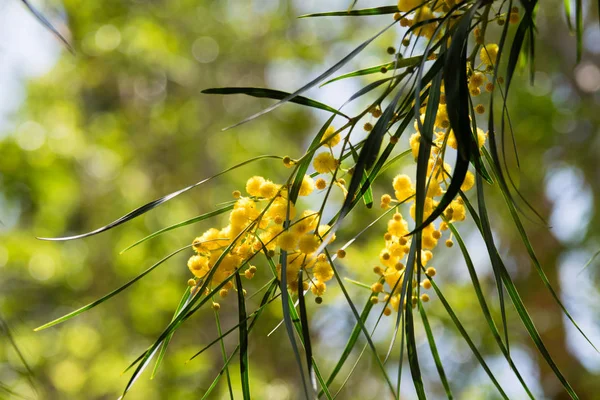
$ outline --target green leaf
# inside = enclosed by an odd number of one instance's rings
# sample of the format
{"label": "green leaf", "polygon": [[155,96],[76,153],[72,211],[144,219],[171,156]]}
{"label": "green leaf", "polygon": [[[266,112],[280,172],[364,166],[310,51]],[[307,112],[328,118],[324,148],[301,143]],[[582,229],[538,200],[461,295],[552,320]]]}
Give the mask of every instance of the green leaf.
{"label": "green leaf", "polygon": [[[468,110],[469,98],[465,65],[466,65],[466,49],[471,21],[482,1],[478,0],[462,16],[457,24],[456,30],[452,37],[452,41],[445,57],[443,74],[444,79],[448,117],[457,141],[457,156],[454,171],[449,185],[440,202],[424,222],[417,225],[413,232],[419,231],[439,217],[456,196],[465,178],[474,147],[478,148],[477,143],[475,143],[471,129]],[[423,144],[421,142],[417,168],[418,176],[420,168],[427,172],[427,163],[424,157],[428,159],[429,153],[421,157],[421,148]],[[424,203],[420,204],[419,199],[424,202],[424,187],[420,188],[417,181],[417,211]],[[420,256],[419,248],[417,250],[418,256]]]}
{"label": "green leaf", "polygon": [[221,214],[231,210],[234,208],[234,204],[212,211],[190,219],[181,222],[159,230],[137,241],[120,252],[122,254],[131,249],[137,246],[162,234],[175,229],[192,224],[196,223]]}
{"label": "green leaf", "polygon": [[254,114],[240,122],[225,128],[222,130],[227,130],[238,126],[248,122],[270,112],[293,99],[316,85],[334,73],[360,53],[372,42],[390,28],[396,24],[396,20],[372,37],[364,42],[331,67],[319,76],[288,96],[267,108],[255,114]]}
{"label": "green leaf", "polygon": [[47,20],[43,14],[38,11],[35,7],[33,7],[29,0],[21,0],[22,2],[29,10],[39,21],[41,23],[64,44],[69,51],[73,54],[76,54],[72,46],[58,30]]}
{"label": "green leaf", "polygon": [[[159,367],[166,354],[166,351],[174,333],[171,333],[163,342],[153,370],[152,372],[151,379],[155,377]],[[171,320],[175,319],[190,297],[190,289],[189,285],[184,292],[180,301]]]}
{"label": "green leaf", "polygon": [[[373,205],[374,200],[373,195],[372,186],[367,184],[367,176],[363,174],[362,178],[360,183],[362,188],[366,185],[367,188],[366,191],[362,197],[366,207],[370,209]],[[354,161],[357,162],[358,160],[358,154],[353,146],[349,143],[350,148]]]}
{"label": "green leaf", "polygon": [[398,10],[397,6],[383,6],[385,7],[380,7],[365,9],[354,10],[350,9],[349,10],[328,12],[307,14],[299,17],[300,18],[322,17],[353,16],[367,16],[376,15],[395,14]]}
{"label": "green leaf", "polygon": [[431,353],[435,363],[441,381],[443,385],[447,395],[448,399],[452,399],[453,397],[441,360],[438,353],[437,348],[432,330],[430,325],[422,302],[419,300],[418,306],[421,317],[428,341],[430,348]]}
{"label": "green leaf", "polygon": [[504,399],[508,400],[508,397],[489,368],[483,357],[478,350],[462,324],[456,315],[454,311],[446,299],[437,285],[431,277],[426,277],[430,282],[440,301],[465,341],[492,382],[500,394]]}
{"label": "green leaf", "polygon": [[[465,244],[460,234],[451,222],[444,218],[444,219],[455,238],[459,246],[468,269],[474,290],[487,323],[497,344],[519,381],[530,398],[534,399],[533,395],[529,389],[509,354],[507,347],[503,343],[499,332],[492,317],[482,289],[474,266]],[[476,224],[480,227],[480,222],[467,198],[463,197],[465,203],[475,217]]]}
{"label": "green leaf", "polygon": [[583,4],[582,0],[576,0],[576,38],[577,44],[576,42],[577,54],[577,62],[580,62],[583,52]]}
{"label": "green leaf", "polygon": [[373,353],[376,363],[383,375],[393,397],[396,398],[395,390],[393,385],[377,352],[377,350],[369,333],[348,293],[329,253],[326,248],[324,252],[326,255],[334,273],[334,275],[351,310],[365,337],[370,348]]}
{"label": "green leaf", "polygon": [[103,297],[76,310],[39,327],[34,329],[34,331],[39,331],[61,323],[70,319],[101,304],[124,290],[151,272],[166,261],[179,253],[190,248],[190,246],[188,245],[171,253],[131,280],[124,285],[114,290]]}
{"label": "green leaf", "polygon": [[[300,286],[298,290],[299,317],[302,341],[305,349],[305,356],[310,379],[313,387],[313,391],[317,392],[316,382],[314,374],[312,346],[311,342],[309,325],[303,288]],[[301,268],[298,273],[298,282],[303,283],[303,271]]]}
{"label": "green leaf", "polygon": [[[207,94],[229,95],[238,94],[243,94],[254,97],[261,98],[266,98],[280,100],[284,99],[290,95],[290,93],[282,91],[263,88],[245,87],[227,87],[223,88],[217,88],[205,89],[200,93]],[[290,102],[327,111],[344,117],[350,119],[347,115],[323,103],[301,96],[296,96],[288,101]]]}
{"label": "green leaf", "polygon": [[54,238],[37,238],[41,240],[54,241],[64,241],[78,239],[98,234],[104,232],[135,218],[184,193],[213,179],[238,168],[259,160],[266,159],[283,159],[279,156],[269,155],[264,155],[249,159],[243,162],[237,164],[210,177],[200,181],[194,184],[162,197],[144,205],[136,209],[107,225],[90,232],[78,235]]}
{"label": "green leaf", "polygon": [[520,318],[539,351],[563,386],[572,398],[578,398],[574,391],[553,360],[545,346],[522,301],[497,251],[494,241],[486,209],[482,204],[485,205],[484,195],[482,183],[480,176],[476,176],[477,193],[479,202],[479,215],[481,223],[481,231],[494,268],[498,268],[502,277],[503,281]]}
{"label": "green leaf", "polygon": [[246,308],[241,279],[239,274],[236,273],[235,276],[238,301],[239,329],[240,360],[240,374],[242,385],[242,391],[244,400],[248,400],[251,399],[250,391],[248,370],[249,366],[248,359],[248,330],[246,314]]}
{"label": "green leaf", "polygon": [[389,70],[391,70],[414,66],[421,62],[422,56],[416,56],[408,58],[401,58],[396,61],[394,61],[363,69],[347,73],[336,77],[325,82],[320,86],[324,86],[330,83],[344,79],[360,76],[368,75],[376,73],[380,73],[382,68]]}
{"label": "green leaf", "polygon": [[[413,382],[418,398],[421,400],[426,398],[418,360],[414,331],[412,307],[410,305],[412,301],[412,298],[408,298],[404,313],[406,322],[405,330],[407,337],[407,353]],[[412,281],[412,274],[410,275],[405,275],[404,281]],[[409,287],[413,287],[410,284]],[[402,302],[398,304],[403,304]]]}
{"label": "green leaf", "polygon": [[[554,300],[573,325],[593,348],[596,352],[600,353],[600,352],[575,321],[564,305],[550,283],[537,257],[520,218],[513,204],[507,194],[508,189],[500,183],[500,188],[506,204],[524,245],[533,264],[544,285],[552,296]],[[490,163],[490,156],[485,147],[482,151],[484,155]],[[497,169],[493,169],[495,174],[497,173]]]}

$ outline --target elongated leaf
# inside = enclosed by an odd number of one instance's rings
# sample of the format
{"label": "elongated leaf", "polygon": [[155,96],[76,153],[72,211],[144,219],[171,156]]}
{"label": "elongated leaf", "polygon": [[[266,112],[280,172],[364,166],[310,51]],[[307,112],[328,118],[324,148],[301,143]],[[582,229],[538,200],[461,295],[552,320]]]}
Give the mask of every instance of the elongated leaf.
{"label": "elongated leaf", "polygon": [[[522,241],[534,266],[544,285],[551,295],[556,303],[562,310],[565,315],[573,325],[593,348],[598,353],[600,353],[598,349],[578,325],[564,305],[550,283],[537,257],[526,232],[522,222],[518,214],[514,205],[506,194],[508,190],[507,188],[500,185],[501,191],[514,223],[518,231]],[[490,157],[488,152],[483,148],[483,152],[489,162]]]}
{"label": "elongated leaf", "polygon": [[436,365],[437,370],[447,395],[448,399],[452,399],[453,397],[441,360],[438,353],[437,348],[432,330],[427,317],[426,312],[423,305],[421,301],[419,301],[418,306],[421,317],[428,341],[430,348],[432,356]]}
{"label": "elongated leaf", "polygon": [[75,52],[72,46],[58,30],[47,20],[45,16],[41,13],[27,0],[21,0],[22,2],[37,19],[53,34],[63,43],[72,54],[76,53]]}
{"label": "elongated leaf", "polygon": [[342,11],[338,11],[308,14],[300,16],[299,18],[324,17],[352,16],[365,16],[378,15],[393,14],[399,11],[398,10],[397,6],[385,6],[383,7],[378,7],[374,8],[353,10],[351,9]]}
{"label": "elongated leaf", "polygon": [[368,75],[381,72],[382,68],[384,68],[387,70],[391,70],[414,66],[418,64],[422,60],[422,56],[415,56],[408,58],[401,58],[396,61],[394,61],[363,69],[347,73],[336,77],[325,82],[320,86],[324,86],[330,83],[344,79],[360,76]]}
{"label": "elongated leaf", "polygon": [[171,253],[131,280],[124,285],[107,294],[103,297],[68,314],[54,320],[37,328],[33,331],[39,331],[61,323],[72,318],[101,304],[124,290],[151,272],[166,261],[179,253],[190,248],[190,246],[188,245]]}
{"label": "elongated leaf", "polygon": [[98,234],[104,232],[135,218],[182,194],[213,179],[238,168],[258,160],[267,159],[280,159],[283,157],[271,155],[265,155],[252,158],[237,164],[217,174],[184,188],[146,204],[136,209],[107,225],[90,232],[72,236],[53,238],[39,238],[37,239],[52,241],[64,241],[78,239]]}
{"label": "elongated leaf", "polygon": [[162,234],[175,229],[192,224],[196,223],[220,214],[224,213],[233,209],[234,204],[227,206],[201,215],[181,222],[159,230],[139,240],[121,251],[120,254],[122,254],[131,249],[137,246]]}
{"label": "elongated leaf", "polygon": [[[281,100],[291,95],[290,93],[282,91],[263,88],[245,87],[226,87],[224,88],[217,88],[205,89],[200,93],[208,94],[227,95],[242,94],[254,97]],[[327,111],[344,117],[350,120],[350,118],[343,113],[323,103],[301,96],[296,96],[288,101],[290,102]]]}
{"label": "elongated leaf", "polygon": [[583,52],[583,4],[582,0],[576,0],[576,38],[577,58],[577,62],[580,62]]}
{"label": "elongated leaf", "polygon": [[235,355],[238,351],[240,346],[238,344],[237,346],[226,361],[220,371],[204,394],[202,398],[202,400],[207,399],[210,397],[209,396],[212,392],[218,383],[218,382],[223,375],[224,373],[227,369],[229,364]]}
{"label": "elongated leaf", "polygon": [[476,181],[477,191],[479,203],[479,215],[481,223],[481,229],[484,240],[494,267],[499,269],[501,275],[508,292],[520,318],[539,351],[546,361],[563,386],[572,398],[578,398],[574,391],[553,360],[545,346],[522,301],[497,251],[494,241],[485,205],[484,195],[481,177],[477,176]]}
{"label": "elongated leaf", "polygon": [[[367,190],[366,191],[364,195],[360,197],[362,197],[366,207],[368,208],[372,208],[374,199],[373,198],[373,192],[371,186],[367,184],[367,176],[363,174],[363,175],[360,182],[361,186],[367,185]],[[353,159],[356,163],[358,160],[358,154],[355,149],[351,144],[349,144]]]}
{"label": "elongated leaf", "polygon": [[238,123],[223,129],[226,130],[233,128],[248,122],[265,114],[292,100],[294,98],[315,86],[341,68],[352,59],[360,53],[373,41],[397,23],[395,21],[389,25],[372,37],[364,42],[348,54],[333,66],[317,77],[296,91],[269,107],[249,117]]}
{"label": "elongated leaf", "polygon": [[[413,382],[417,395],[420,400],[426,399],[424,388],[419,365],[414,332],[412,306],[411,308],[412,298],[409,298],[405,310],[406,327],[405,330],[407,337],[407,353]],[[406,275],[404,281],[412,281],[412,275]]]}
{"label": "elongated leaf", "polygon": [[325,248],[325,253],[334,273],[334,275],[350,308],[366,339],[373,353],[376,363],[383,375],[392,395],[396,397],[395,389],[380,358],[379,357],[371,336],[365,326],[355,306],[350,297],[336,268],[329,252]]}
{"label": "elongated leaf", "polygon": [[[445,219],[446,222],[450,230],[458,243],[469,272],[474,289],[482,311],[492,334],[497,344],[519,381],[530,398],[534,400],[534,397],[510,356],[507,348],[502,341],[501,337],[492,317],[482,289],[474,266],[465,244],[460,234],[451,222]],[[477,217],[467,198],[464,198],[466,206],[471,209],[471,214]],[[480,227],[480,222],[478,218],[476,220],[476,224]]]}
{"label": "elongated leaf", "polygon": [[358,98],[370,92],[378,87],[384,83],[388,82],[395,79],[401,79],[403,76],[393,76],[378,80],[367,85],[362,88],[351,96],[340,108],[344,107],[349,103]]}
{"label": "elongated leaf", "polygon": [[242,391],[244,400],[248,400],[251,399],[250,391],[248,370],[249,366],[248,361],[248,330],[246,314],[246,308],[241,279],[239,274],[235,274],[238,302],[239,328],[240,359],[240,374],[242,385]]}
{"label": "elongated leaf", "polygon": [[459,331],[484,370],[500,394],[504,399],[508,400],[508,397],[489,368],[483,357],[478,350],[462,324],[456,315],[454,311],[437,285],[432,278],[428,277],[437,296],[455,325]]}
{"label": "elongated leaf", "polygon": [[[151,379],[153,379],[156,375],[159,367],[166,354],[167,349],[171,339],[172,339],[173,333],[171,333],[163,342],[160,350],[156,360],[154,368],[152,372]],[[174,313],[172,320],[174,320],[189,299],[190,295],[190,287],[188,286],[184,292],[180,301]]]}
{"label": "elongated leaf", "polygon": [[298,292],[299,316],[300,326],[305,352],[305,356],[310,379],[314,392],[317,392],[316,377],[314,376],[313,359],[312,346],[311,342],[308,318],[304,295],[304,291],[301,285],[303,281],[303,271],[301,268],[298,273],[298,277],[299,287]]}
{"label": "elongated leaf", "polygon": [[[235,399],[232,386],[231,379],[231,375],[228,367],[225,367],[225,373],[227,380],[227,386],[229,394],[230,400],[234,400]],[[219,314],[219,310],[214,309],[214,312],[217,329],[217,334],[222,337],[222,331],[220,319]],[[224,342],[222,339],[219,342],[222,356],[224,363],[227,364],[227,355]],[[248,319],[243,319],[244,323]],[[242,352],[239,356],[243,357]],[[242,384],[244,379],[242,376]]]}

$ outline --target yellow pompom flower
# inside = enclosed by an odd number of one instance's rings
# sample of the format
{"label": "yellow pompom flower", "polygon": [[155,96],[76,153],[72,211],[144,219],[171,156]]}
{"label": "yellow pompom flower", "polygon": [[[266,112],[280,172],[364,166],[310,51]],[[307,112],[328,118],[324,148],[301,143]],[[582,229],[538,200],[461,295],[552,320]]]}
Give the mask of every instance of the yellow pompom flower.
{"label": "yellow pompom flower", "polygon": [[390,289],[390,290],[394,289],[394,293],[400,292],[402,284],[401,280],[404,273],[399,271],[394,267],[390,267],[385,270],[384,276],[386,282]]}
{"label": "yellow pompom flower", "polygon": [[[318,226],[318,235],[322,237],[320,238],[324,238],[328,235],[331,228],[329,225],[325,224]],[[329,243],[331,243],[336,239],[336,235],[334,233],[329,240],[328,244]]]}
{"label": "yellow pompom flower", "polygon": [[487,133],[485,133],[482,129],[478,128],[477,129],[477,136],[479,149],[485,145],[487,138]]}
{"label": "yellow pompom flower", "polygon": [[305,234],[300,237],[298,243],[298,247],[301,252],[305,254],[310,254],[316,251],[320,245],[321,241],[316,235],[312,234]]}
{"label": "yellow pompom flower", "polygon": [[282,250],[287,251],[292,251],[296,249],[297,244],[298,240],[298,236],[294,232],[290,231],[285,231],[280,234],[277,239],[277,246],[281,248]]}
{"label": "yellow pompom flower", "polygon": [[249,213],[247,209],[245,208],[237,208],[239,209],[235,209],[230,213],[229,220],[231,225],[237,227],[244,227],[247,222],[248,224],[249,220]]}
{"label": "yellow pompom flower", "polygon": [[457,143],[456,138],[454,134],[453,130],[450,130],[448,134],[447,145],[454,149],[457,149]]}
{"label": "yellow pompom flower", "polygon": [[468,170],[464,181],[461,186],[461,190],[464,192],[470,190],[473,186],[475,182],[475,178],[473,174],[469,171]]}
{"label": "yellow pompom flower", "polygon": [[438,239],[435,237],[434,232],[438,232],[434,228],[433,223],[425,227],[422,231],[423,232],[422,237],[422,245],[424,249],[432,249],[437,246]]}
{"label": "yellow pompom flower", "polygon": [[452,221],[462,221],[466,219],[466,212],[465,208],[458,200],[454,200],[451,204],[451,206],[453,210],[452,217]]}
{"label": "yellow pompom flower", "polygon": [[249,179],[248,180],[246,184],[246,192],[252,196],[260,196],[260,189],[261,185],[265,182],[264,178],[260,176],[254,176]]}
{"label": "yellow pompom flower", "polygon": [[318,281],[322,282],[326,282],[332,279],[334,275],[333,269],[327,260],[323,261],[318,260],[315,265],[313,269],[313,275]]}
{"label": "yellow pompom flower", "polygon": [[[265,216],[268,218],[274,219],[278,218],[282,220],[286,218],[288,210],[288,200],[282,197],[278,197],[273,201],[265,213]],[[289,215],[290,219],[295,217],[295,207],[293,203],[289,202]]]}
{"label": "yellow pompom flower", "polygon": [[280,187],[276,184],[269,180],[265,180],[260,186],[259,189],[259,193],[261,197],[268,198],[272,198],[276,196],[278,192]]}
{"label": "yellow pompom flower", "polygon": [[318,218],[319,214],[317,212],[310,210],[305,210],[298,221],[292,225],[291,229],[298,234],[302,234],[313,230],[317,228]]}
{"label": "yellow pompom flower", "polygon": [[414,9],[423,3],[423,0],[399,0],[398,3],[398,10],[402,12],[406,12],[410,11]]}
{"label": "yellow pompom flower", "polygon": [[447,109],[445,104],[440,104],[438,107],[438,112],[437,110],[436,118],[434,124],[437,127],[443,129],[447,128],[449,125],[449,118],[447,113]]}
{"label": "yellow pompom flower", "polygon": [[496,62],[497,55],[499,50],[499,48],[497,44],[492,43],[483,46],[480,51],[480,58],[483,63],[489,66],[490,65],[494,65]]}
{"label": "yellow pompom flower", "polygon": [[412,152],[414,159],[416,160],[418,156],[421,135],[418,133],[416,133],[410,136],[409,142]]}
{"label": "yellow pompom flower", "polygon": [[193,255],[188,261],[187,265],[189,269],[195,276],[199,278],[203,278],[210,270],[208,263],[208,259],[205,257],[197,255]]}
{"label": "yellow pompom flower", "polygon": [[315,183],[315,185],[318,190],[322,190],[326,188],[327,186],[327,182],[322,178],[318,178]]}
{"label": "yellow pompom flower", "polygon": [[403,219],[399,220],[392,219],[388,221],[387,230],[387,232],[397,237],[401,237],[409,233],[408,228],[407,221]]}
{"label": "yellow pompom flower", "polygon": [[325,146],[331,148],[338,144],[341,140],[341,137],[339,133],[333,135],[336,131],[334,127],[330,126],[325,132],[323,135],[321,143]]}
{"label": "yellow pompom flower", "polygon": [[325,283],[320,281],[316,281],[311,288],[312,293],[317,296],[321,296],[325,293],[326,289],[326,285]]}
{"label": "yellow pompom flower", "polygon": [[478,88],[479,87],[484,83],[486,79],[484,74],[480,72],[474,72],[469,79],[469,81],[468,85],[470,89]]}
{"label": "yellow pompom flower", "polygon": [[318,154],[313,161],[313,165],[315,169],[318,173],[327,173],[332,171],[337,168],[337,160],[328,152],[323,152]]}
{"label": "yellow pompom flower", "polygon": [[395,196],[399,201],[403,201],[415,194],[415,190],[413,186],[411,178],[408,175],[402,174],[396,176],[393,181],[393,187],[395,191]]}
{"label": "yellow pompom flower", "polygon": [[306,196],[310,195],[313,191],[315,186],[314,180],[308,175],[305,175],[302,182],[300,187],[299,194],[301,196]]}

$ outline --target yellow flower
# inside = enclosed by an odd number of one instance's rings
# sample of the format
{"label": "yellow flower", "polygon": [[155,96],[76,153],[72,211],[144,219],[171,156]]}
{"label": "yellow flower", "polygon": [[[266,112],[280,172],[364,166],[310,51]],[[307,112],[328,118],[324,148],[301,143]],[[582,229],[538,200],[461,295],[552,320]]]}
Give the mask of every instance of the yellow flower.
{"label": "yellow flower", "polygon": [[323,261],[318,260],[315,265],[313,269],[313,274],[316,279],[321,282],[326,282],[332,279],[334,275],[333,269],[327,260]]}
{"label": "yellow flower", "polygon": [[492,43],[483,46],[480,51],[480,58],[483,63],[489,66],[490,65],[494,65],[496,62],[497,55],[499,50],[499,48],[497,44]]}
{"label": "yellow flower", "polygon": [[[322,237],[320,238],[324,238],[328,235],[331,228],[329,225],[325,224],[318,226],[318,235]],[[336,238],[336,236],[337,235],[333,234],[330,239],[328,243],[332,243]]]}
{"label": "yellow flower", "polygon": [[298,247],[302,253],[309,254],[315,252],[318,248],[321,242],[321,241],[316,235],[312,234],[305,234],[300,237],[298,243]]}
{"label": "yellow flower", "polygon": [[331,148],[338,144],[341,140],[341,137],[339,133],[333,135],[335,132],[335,128],[331,126],[324,132],[321,143],[325,146]]}
{"label": "yellow flower", "polygon": [[409,142],[412,152],[414,159],[416,160],[418,156],[421,135],[418,133],[416,133],[410,136]]}
{"label": "yellow flower", "polygon": [[393,181],[393,187],[395,191],[395,196],[399,201],[403,201],[415,194],[415,190],[413,186],[411,178],[408,175],[402,174],[396,176]]}
{"label": "yellow flower", "polygon": [[259,188],[259,192],[261,197],[270,198],[272,198],[276,196],[278,192],[280,187],[276,184],[269,180],[266,180],[261,184]]}
{"label": "yellow flower", "polygon": [[414,9],[423,3],[423,0],[399,0],[398,3],[398,10],[402,12],[406,12],[410,11]]}
{"label": "yellow flower", "polygon": [[265,181],[264,177],[259,176],[256,176],[249,178],[246,184],[246,192],[252,196],[260,196],[260,187]]}
{"label": "yellow flower", "polygon": [[[282,197],[278,197],[273,201],[265,213],[265,217],[273,219],[280,218],[282,221],[286,219],[288,207],[288,200]],[[294,218],[295,214],[295,208],[294,204],[290,202],[289,205],[289,215],[290,219]]]}
{"label": "yellow flower", "polygon": [[401,237],[409,233],[408,228],[408,226],[406,220],[402,219],[398,220],[392,219],[388,222],[387,228],[387,232],[397,237]]}
{"label": "yellow flower", "polygon": [[468,191],[469,190],[473,187],[475,180],[474,175],[469,171],[468,170],[463,183],[461,186],[461,190],[464,192]]}
{"label": "yellow flower", "polygon": [[300,187],[299,194],[301,196],[306,196],[310,195],[313,191],[315,186],[314,181],[309,175],[305,175],[302,182]]}
{"label": "yellow flower", "polygon": [[208,259],[205,257],[197,255],[193,255],[188,261],[187,265],[189,269],[195,276],[199,278],[203,278],[210,270],[208,263]]}
{"label": "yellow flower", "polygon": [[283,250],[287,251],[291,251],[295,250],[298,240],[298,236],[294,232],[290,231],[285,231],[280,234],[277,239],[277,245]]}
{"label": "yellow flower", "polygon": [[482,129],[478,128],[477,129],[477,136],[479,149],[485,145],[487,138],[487,133],[485,133]]}
{"label": "yellow flower", "polygon": [[300,218],[291,228],[293,231],[299,234],[302,234],[316,229],[318,221],[318,215],[315,211],[309,210],[305,210],[302,214]]}
{"label": "yellow flower", "polygon": [[318,154],[313,161],[313,165],[315,169],[318,173],[327,173],[332,171],[337,168],[337,160],[328,152],[323,152]]}

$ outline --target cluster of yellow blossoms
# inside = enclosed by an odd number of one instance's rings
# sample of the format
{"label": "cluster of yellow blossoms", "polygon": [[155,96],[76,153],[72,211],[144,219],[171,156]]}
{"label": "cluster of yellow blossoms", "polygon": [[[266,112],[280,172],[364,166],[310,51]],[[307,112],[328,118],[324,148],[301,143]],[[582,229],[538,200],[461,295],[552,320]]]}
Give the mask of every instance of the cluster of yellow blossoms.
{"label": "cluster of yellow blossoms", "polygon": [[[286,278],[289,289],[295,292],[302,286],[303,291],[309,289],[318,297],[326,292],[326,284],[335,274],[325,254],[315,254],[322,243],[322,239],[329,233],[330,225],[322,224],[319,212],[306,210],[298,214],[295,206],[288,198],[289,186],[277,184],[260,176],[254,176],[247,181],[245,190],[248,196],[243,196],[237,190],[233,194],[237,199],[229,216],[229,224],[221,229],[211,228],[195,239],[192,245],[196,253],[188,261],[188,267],[195,277],[188,282],[190,286],[195,286],[212,272],[212,278],[206,290],[227,280],[220,292],[220,297],[226,297],[229,290],[234,287],[232,277],[259,252],[263,251],[270,257],[276,257],[278,251],[285,251],[287,259]],[[332,153],[331,148],[341,141],[341,136],[331,127],[324,133],[322,145],[330,149],[317,155],[312,162],[317,173],[330,173],[336,170],[339,164]],[[306,174],[299,189],[299,196],[309,196],[315,189],[322,190],[327,187],[327,182],[322,178],[315,180]],[[244,272],[244,276],[249,279],[253,278],[257,270],[256,266],[250,264]],[[306,279],[299,283],[299,270],[305,272]],[[345,190],[343,179],[338,179],[334,183]],[[294,164],[287,156],[283,161],[287,167]],[[281,280],[281,263],[275,267]],[[286,230],[284,223],[289,217],[290,223]],[[329,244],[335,240],[334,234],[329,240]],[[213,303],[214,308],[218,308],[218,303]],[[338,256],[342,255],[344,251],[339,251]]]}
{"label": "cluster of yellow blossoms", "polygon": [[[188,260],[188,267],[195,277],[188,282],[194,287],[211,273],[211,279],[207,288],[226,282],[219,294],[224,298],[233,287],[232,277],[244,265],[249,265],[243,273],[246,278],[252,279],[258,269],[248,262],[259,252],[264,251],[268,257],[274,257],[282,251],[286,251],[288,288],[294,292],[310,289],[316,296],[322,296],[326,290],[326,284],[335,274],[325,254],[315,254],[331,227],[321,223],[321,213],[305,209],[296,219],[295,205],[288,200],[289,185],[279,185],[258,175],[247,180],[246,188],[247,196],[242,196],[239,191],[234,191],[235,203],[229,217],[229,224],[221,229],[211,228],[193,241],[194,255]],[[398,175],[393,180],[394,198],[388,194],[381,196],[381,206],[385,209],[396,207],[396,212],[388,223],[384,237],[385,245],[379,255],[381,265],[373,268],[379,279],[371,288],[378,295],[371,298],[373,303],[380,302],[379,294],[383,294],[383,300],[391,305],[383,310],[386,316],[399,309],[400,292],[405,275],[405,259],[411,246],[408,223],[397,209],[404,202],[413,202],[408,213],[415,220],[414,187],[411,178],[406,175]],[[424,218],[431,215],[448,186],[451,168],[444,160],[447,147],[457,149],[457,143],[449,122],[446,106],[443,83],[440,101],[434,124],[434,140],[429,160],[427,190],[424,208]],[[468,64],[468,86],[472,96],[479,96],[482,85],[488,93],[494,91],[494,84],[487,77],[493,73],[499,49],[495,43],[484,44],[482,29],[476,28],[474,32],[476,43],[481,46],[479,56],[481,63],[478,67]],[[438,16],[462,0],[446,0],[433,10],[419,0],[400,0],[397,5],[400,12],[414,11],[404,19],[398,12],[394,16],[404,28]],[[313,160],[313,166],[317,174],[332,174],[340,168],[340,162],[331,151],[343,138],[331,126],[324,134],[321,144],[328,149],[316,155]],[[449,226],[443,221],[436,225],[435,221],[422,230],[422,262],[425,267],[433,257],[432,251]],[[445,211],[443,219],[452,222],[463,221],[467,216],[462,198],[456,197]],[[309,196],[315,189],[324,190],[328,184],[324,178],[315,180],[306,174],[299,191],[299,196]],[[418,125],[415,121],[415,132],[408,141],[416,161],[421,138]],[[413,34],[432,38],[438,25],[434,22],[422,26]],[[412,306],[417,305],[419,289],[415,271],[412,281]],[[474,184],[474,175],[468,171],[461,189],[468,192]],[[486,143],[487,134],[477,127],[476,137],[480,148]],[[331,181],[347,195],[344,178]],[[518,21],[518,9],[512,8],[509,20],[512,24]],[[381,108],[375,107],[370,113],[376,118],[381,115]],[[436,274],[435,268],[428,266],[425,273],[430,277]],[[294,161],[286,156],[283,161],[288,168],[294,165]],[[485,112],[484,106],[480,103],[474,107],[477,113]],[[419,284],[428,290],[432,284],[426,279]],[[453,247],[452,234],[445,241],[446,247]],[[424,292],[420,298],[424,303],[430,299]],[[369,132],[373,126],[367,122],[363,128]],[[278,264],[276,270],[280,280],[282,266]],[[340,249],[337,256],[341,258],[346,254]],[[301,269],[305,278],[300,282],[299,277]],[[424,109],[421,109],[421,122],[424,122]],[[289,226],[284,229],[284,222],[289,219]],[[396,51],[391,47],[388,52],[393,55]],[[501,15],[497,23],[505,23]],[[384,283],[390,287],[387,292]]]}
{"label": "cluster of yellow blossoms", "polygon": [[[372,290],[378,294],[383,294],[383,301],[390,304],[394,310],[399,311],[400,294],[405,274],[405,258],[409,252],[412,239],[407,235],[409,232],[408,223],[398,210],[388,222],[387,231],[384,236],[385,245],[379,255],[381,266],[374,267],[374,271],[379,277],[378,282],[372,285]],[[428,163],[428,176],[426,196],[424,206],[424,218],[428,217],[438,205],[439,199],[448,187],[452,168],[444,160],[447,147],[457,149],[457,143],[449,123],[443,92],[434,123],[434,139]],[[395,177],[392,184],[395,198],[385,193],[381,198],[381,207],[385,209],[399,206],[404,203],[412,202],[409,213],[414,222],[416,205],[414,201],[415,188],[409,176],[402,174]],[[431,277],[436,274],[436,269],[427,265],[433,257],[432,251],[448,228],[447,222],[441,221],[438,226],[435,221],[422,229],[422,248],[421,259],[427,275]],[[444,219],[452,223],[466,220],[466,211],[462,198],[456,197],[444,212]],[[419,151],[421,137],[418,125],[416,121],[414,127],[416,131],[409,139],[411,150],[416,162]],[[415,267],[412,282],[412,303],[414,307],[418,301],[417,272]],[[469,170],[461,187],[464,193],[474,186],[474,175]],[[476,134],[480,149],[486,141],[488,135],[478,128]],[[430,280],[424,279],[420,284],[425,289],[431,288]],[[448,248],[453,246],[451,233],[445,243]],[[420,298],[424,302],[429,301],[429,294],[423,293]],[[387,307],[383,310],[385,315],[391,315],[392,308]],[[372,303],[379,303],[379,295],[372,297]],[[385,290],[384,283],[389,286],[389,291]],[[421,121],[424,121],[425,115],[421,113]]]}

